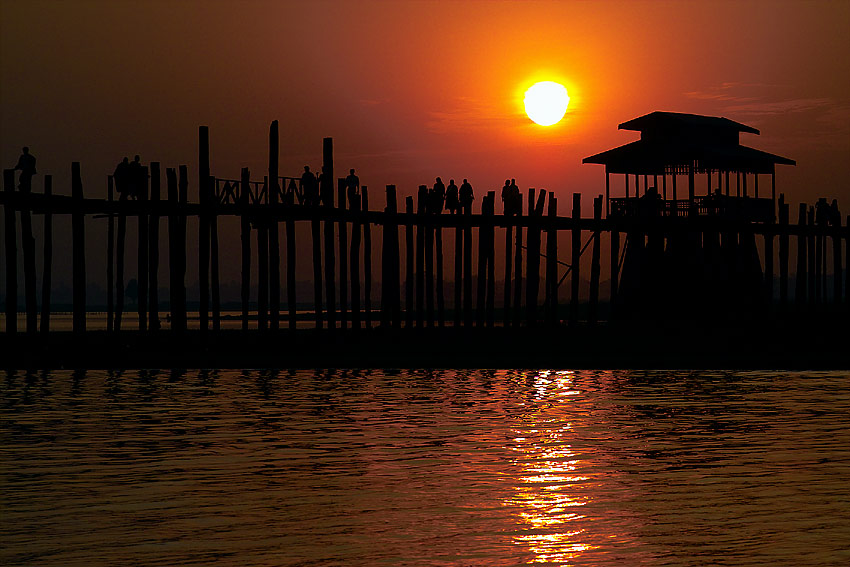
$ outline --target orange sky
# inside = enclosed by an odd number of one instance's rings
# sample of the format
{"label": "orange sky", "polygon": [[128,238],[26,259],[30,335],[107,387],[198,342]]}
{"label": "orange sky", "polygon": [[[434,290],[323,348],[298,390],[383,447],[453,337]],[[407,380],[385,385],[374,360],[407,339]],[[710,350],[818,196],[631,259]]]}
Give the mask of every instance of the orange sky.
{"label": "orange sky", "polygon": [[[169,167],[185,162],[197,173],[197,125],[211,127],[213,174],[234,178],[245,165],[260,179],[266,169],[268,124],[278,118],[281,126],[281,174],[298,175],[304,163],[320,166],[322,136],[334,136],[337,172],[356,167],[363,183],[377,189],[394,182],[402,195],[414,194],[418,183],[432,183],[435,176],[470,179],[478,192],[500,188],[505,177],[516,177],[521,188],[546,187],[567,199],[571,191],[583,191],[588,214],[591,196],[605,191],[601,166],[581,165],[581,158],[636,139],[638,133],[618,131],[616,124],[657,109],[724,116],[762,129],[762,136],[742,135],[742,143],[798,160],[798,167],[779,167],[776,187],[793,201],[838,198],[846,215],[850,205],[850,2],[212,2],[49,2],[0,0],[0,163],[11,168],[25,143],[38,158],[39,173],[53,173],[55,192],[69,193],[70,161],[81,160],[87,196],[105,195],[106,179],[122,156],[140,153],[144,162],[159,161]],[[546,128],[532,124],[522,112],[522,90],[534,79],[563,80],[573,97],[567,116],[558,126]]]}

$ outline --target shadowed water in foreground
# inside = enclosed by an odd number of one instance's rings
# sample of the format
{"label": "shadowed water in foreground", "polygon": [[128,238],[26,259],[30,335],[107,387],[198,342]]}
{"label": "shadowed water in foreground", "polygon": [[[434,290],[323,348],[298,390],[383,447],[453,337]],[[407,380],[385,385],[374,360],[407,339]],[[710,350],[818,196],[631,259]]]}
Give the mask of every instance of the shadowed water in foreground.
{"label": "shadowed water in foreground", "polygon": [[838,372],[809,373],[417,371],[155,371],[6,373],[2,379],[0,561],[3,565],[207,565],[566,565],[843,564],[850,559],[850,374]]}

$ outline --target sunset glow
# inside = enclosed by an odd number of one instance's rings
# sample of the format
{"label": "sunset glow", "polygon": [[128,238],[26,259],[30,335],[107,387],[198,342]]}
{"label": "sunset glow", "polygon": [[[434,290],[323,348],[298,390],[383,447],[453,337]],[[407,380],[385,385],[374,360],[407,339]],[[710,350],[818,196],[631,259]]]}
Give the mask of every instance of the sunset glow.
{"label": "sunset glow", "polygon": [[561,84],[551,81],[543,81],[535,84],[526,90],[524,98],[525,111],[530,119],[541,126],[550,126],[559,122],[565,115],[570,99],[566,88]]}

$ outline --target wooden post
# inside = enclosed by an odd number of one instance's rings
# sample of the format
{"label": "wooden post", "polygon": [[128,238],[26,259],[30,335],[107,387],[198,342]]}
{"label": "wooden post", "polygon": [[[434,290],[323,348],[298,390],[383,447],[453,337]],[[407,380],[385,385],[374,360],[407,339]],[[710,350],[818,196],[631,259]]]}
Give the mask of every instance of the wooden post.
{"label": "wooden post", "polygon": [[172,312],[172,317],[175,321],[179,321],[178,332],[185,332],[188,327],[188,317],[185,279],[187,266],[187,254],[188,196],[188,166],[180,165],[178,169],[178,197],[179,207],[177,214],[178,239],[176,245],[176,249],[178,260],[176,279],[179,304],[177,308],[177,313]]}
{"label": "wooden post", "polygon": [[405,200],[406,212],[408,216],[408,221],[405,225],[406,253],[405,306],[405,322],[406,328],[412,328],[414,320],[414,262],[415,258],[414,253],[414,232],[413,221],[414,205],[412,196],[407,196]]}
{"label": "wooden post", "polygon": [[250,169],[242,167],[241,172],[239,205],[241,248],[241,293],[242,315],[242,331],[249,331],[250,291],[251,253],[251,230],[249,213],[250,195]]}
{"label": "wooden post", "polygon": [[151,193],[150,198],[152,205],[149,233],[149,292],[150,296],[149,309],[149,329],[154,332],[160,330],[158,294],[159,243],[159,215],[157,211],[161,198],[160,162],[152,162],[150,166],[151,170]]}
{"label": "wooden post", "polygon": [[486,228],[487,242],[486,252],[487,260],[487,270],[486,303],[485,309],[487,326],[492,329],[495,325],[495,268],[494,264],[495,254],[495,191],[488,191],[488,198],[489,204],[486,212],[487,220]]}
{"label": "wooden post", "polygon": [[[476,311],[476,325],[483,328],[485,321],[485,307],[487,256],[488,256],[486,230],[482,222],[478,230],[478,249],[477,286],[476,298],[477,302]],[[483,220],[489,207],[489,195],[485,195],[482,199],[481,208],[481,217],[483,222]]]}
{"label": "wooden post", "polygon": [[[522,238],[523,230],[521,224],[517,223],[517,229],[516,240],[514,250],[515,255],[514,262],[514,292],[512,311],[512,323],[513,327],[518,327],[521,325],[522,311],[521,307],[522,289]],[[522,199],[520,194],[517,205],[517,221],[522,217]],[[531,203],[531,198],[528,202]]]}
{"label": "wooden post", "polygon": [[371,290],[372,283],[371,272],[372,251],[371,244],[371,224],[368,218],[368,190],[366,186],[361,187],[362,210],[364,214],[364,288],[365,327],[371,330],[372,324]]}
{"label": "wooden post", "polygon": [[[605,169],[605,203],[606,219],[610,214],[610,175],[608,170],[608,166],[606,164]],[[666,177],[665,175],[663,180],[664,188],[664,192],[663,197],[666,201]]]}
{"label": "wooden post", "polygon": [[807,251],[806,220],[806,207],[805,203],[800,203],[799,207],[798,222],[797,227],[799,231],[797,237],[797,267],[795,293],[795,302],[798,307],[802,307],[807,302],[807,262],[806,255]]}
{"label": "wooden post", "polygon": [[314,298],[314,306],[315,324],[317,329],[321,329],[323,325],[322,281],[321,240],[321,230],[318,204],[313,204],[310,212],[311,217],[312,255]]}
{"label": "wooden post", "polygon": [[752,175],[754,175],[754,195],[757,200],[759,197],[759,184],[758,173],[756,172]]}
{"label": "wooden post", "polygon": [[813,305],[816,300],[817,285],[816,274],[815,251],[815,224],[814,207],[809,207],[807,213],[807,226],[808,224],[807,239],[808,279],[808,302]]}
{"label": "wooden post", "polygon": [[743,196],[748,198],[747,176],[747,172],[745,171],[741,173],[742,179]]}
{"label": "wooden post", "polygon": [[218,206],[217,196],[215,195],[214,178],[210,176],[209,180],[210,236],[210,279],[211,301],[212,329],[215,331],[220,331],[220,279],[219,256],[218,231],[218,216],[217,212]]}
{"label": "wooden post", "polygon": [[545,200],[546,190],[541,188],[538,198],[538,207],[533,203],[534,191],[529,188],[529,220],[527,253],[527,279],[526,300],[527,326],[533,326],[537,324],[537,314],[539,291],[539,275],[541,235],[540,217],[542,204]]}
{"label": "wooden post", "polygon": [[[662,192],[663,190],[662,197],[665,202],[667,199],[667,177],[666,173],[662,173]],[[606,216],[607,218],[607,213]]]}
{"label": "wooden post", "polygon": [[382,325],[386,327],[400,328],[399,275],[397,201],[396,186],[387,184],[386,189],[387,197],[385,213],[386,218],[383,230],[382,289]]}
{"label": "wooden post", "polygon": [[844,264],[845,268],[845,278],[844,298],[846,304],[850,304],[850,215],[846,216],[845,233],[845,260]]}
{"label": "wooden post", "polygon": [[470,203],[463,207],[463,215],[462,219],[464,235],[463,238],[463,296],[464,321],[465,326],[472,327],[473,317],[472,290],[472,235],[471,220],[472,208]]}
{"label": "wooden post", "polygon": [[688,164],[688,180],[689,202],[692,204],[694,200],[695,192],[695,187],[694,170],[693,163]]}
{"label": "wooden post", "polygon": [[198,188],[200,208],[199,219],[199,310],[200,331],[203,335],[208,329],[209,317],[209,282],[210,238],[209,202],[210,152],[209,128],[205,126],[199,126],[199,169]]}
{"label": "wooden post", "polygon": [[425,289],[424,283],[425,277],[425,263],[424,256],[425,250],[424,217],[426,209],[427,193],[427,187],[420,184],[417,197],[416,232],[416,300],[415,304],[416,318],[416,327],[421,329],[424,325],[424,311]]}
{"label": "wooden post", "polygon": [[339,278],[340,282],[340,328],[344,329],[347,328],[348,310],[348,268],[347,264],[348,256],[347,229],[347,222],[345,213],[346,207],[346,187],[344,177],[338,180],[338,209],[340,214],[339,223],[339,268],[340,274]]}
{"label": "wooden post", "polygon": [[73,270],[73,329],[75,334],[83,334],[86,329],[86,284],[85,261],[85,234],[83,200],[83,189],[79,162],[72,162],[72,197],[73,201],[72,224]]}
{"label": "wooden post", "polygon": [[558,296],[557,255],[557,200],[553,193],[549,193],[549,211],[548,209],[549,222],[547,228],[546,263],[545,271],[546,281],[546,299],[547,309],[546,318],[548,326],[555,327],[558,323]]}
{"label": "wooden post", "polygon": [[436,265],[436,290],[437,312],[438,324],[441,328],[445,326],[445,308],[444,285],[444,267],[442,237],[442,225],[438,224],[435,229]]}
{"label": "wooden post", "polygon": [[425,288],[426,298],[426,318],[428,327],[434,326],[434,259],[433,247],[434,243],[434,231],[433,226],[430,221],[430,214],[426,211],[426,215],[422,217],[423,222],[419,227],[425,231],[425,280],[426,284]]}
{"label": "wooden post", "polygon": [[779,198],[779,212],[778,216],[779,222],[779,269],[780,277],[779,288],[780,304],[783,309],[787,308],[788,296],[788,273],[789,251],[789,236],[788,232],[789,214],[789,205],[785,203],[784,194],[781,194]]}
{"label": "wooden post", "polygon": [[[52,256],[53,237],[52,214],[49,204],[44,216],[44,239],[42,287],[41,322],[40,332],[45,335],[49,333],[51,304]],[[112,287],[112,246],[113,218],[110,214],[108,224],[109,239],[108,246],[108,272],[109,276],[107,293],[109,314],[108,325],[108,330],[111,330],[113,302]],[[44,175],[44,192],[47,202],[50,202],[52,195],[52,175]],[[112,199],[112,186],[110,177],[109,192],[110,202]]]}
{"label": "wooden post", "polygon": [[17,240],[16,219],[14,201],[15,169],[4,169],[3,173],[4,187],[4,192],[7,200],[4,205],[5,235],[6,269],[6,334],[12,337],[17,331]]}
{"label": "wooden post", "polygon": [[336,328],[336,302],[335,279],[335,231],[334,224],[331,214],[334,208],[333,182],[334,178],[333,167],[333,149],[332,138],[323,138],[323,170],[321,180],[321,190],[327,215],[324,226],[325,250],[325,285],[328,329]]}
{"label": "wooden post", "polygon": [[671,176],[672,186],[672,196],[674,203],[674,210],[675,212],[673,216],[678,216],[678,206],[675,202],[677,201],[677,174],[675,168]]}
{"label": "wooden post", "polygon": [[350,255],[351,305],[352,325],[352,329],[361,330],[360,295],[360,276],[359,272],[360,264],[360,253],[361,233],[360,228],[362,216],[360,210],[360,198],[356,195],[349,204],[349,209],[351,213],[352,223],[352,229]]}
{"label": "wooden post", "polygon": [[601,195],[594,199],[594,222],[593,243],[590,280],[589,311],[589,315],[588,320],[590,325],[595,325],[598,320],[598,308],[599,286],[600,273],[601,269],[600,262],[600,241],[602,202],[601,204],[602,196]]}
{"label": "wooden post", "polygon": [[616,224],[612,223],[610,230],[610,236],[611,240],[610,245],[610,288],[609,311],[609,320],[613,320],[615,315],[615,310],[618,299],[619,261],[619,247],[620,233]]}
{"label": "wooden post", "polygon": [[[506,225],[505,230],[505,273],[504,286],[503,309],[503,324],[507,327],[512,319],[511,307],[512,293],[512,265],[513,217],[507,214],[503,217]],[[518,230],[522,229],[518,226]]]}
{"label": "wooden post", "polygon": [[832,231],[833,257],[833,300],[836,305],[842,303],[842,271],[841,248],[841,219],[840,212],[836,209],[832,214],[833,224]]}
{"label": "wooden post", "polygon": [[[183,261],[185,254],[184,228],[180,203],[176,173],[174,168],[166,168],[167,191],[169,204],[168,230],[169,236],[169,294],[171,314],[171,329],[176,332],[182,332],[185,328],[185,299],[184,266]],[[181,169],[181,178],[183,175],[184,165]]]}
{"label": "wooden post", "polygon": [[[455,230],[454,267],[454,283],[453,287],[454,295],[454,327],[460,327],[462,318],[462,298],[463,276],[463,230],[460,222],[457,223]],[[456,214],[456,220],[460,221]]]}
{"label": "wooden post", "polygon": [[28,335],[34,335],[37,331],[38,313],[37,308],[36,287],[35,242],[32,231],[31,194],[31,187],[21,184],[19,198],[23,198],[20,209],[21,223],[21,241],[23,253],[24,281],[26,316],[26,331]]}
{"label": "wooden post", "polygon": [[573,193],[572,221],[571,256],[571,284],[570,325],[576,325],[578,321],[579,293],[580,276],[581,232],[579,224],[581,219],[581,193]]}
{"label": "wooden post", "polygon": [[[257,218],[257,245],[258,267],[258,298],[257,302],[258,318],[258,330],[263,331],[268,329],[269,278],[269,222],[267,218],[260,214]],[[268,178],[264,178],[264,196],[265,203],[261,202],[258,205],[259,211],[264,212],[268,210],[268,202],[270,198]]]}
{"label": "wooden post", "polygon": [[[629,198],[630,196],[629,176],[630,175],[626,174],[624,175],[625,181],[625,188],[626,198]],[[530,215],[530,210],[529,213]]]}
{"label": "wooden post", "polygon": [[775,215],[771,215],[771,219],[764,225],[764,277],[765,295],[768,305],[772,304],[774,299],[774,246],[775,226],[774,221]]}
{"label": "wooden post", "polygon": [[124,295],[125,291],[124,280],[124,271],[126,231],[126,193],[119,197],[118,208],[118,219],[116,249],[116,277],[115,281],[116,301],[114,331],[120,333],[124,307]]}
{"label": "wooden post", "polygon": [[[297,327],[297,310],[296,287],[296,247],[295,222],[290,209],[285,221],[286,247],[286,279],[287,301],[289,328],[294,331]],[[287,202],[287,207],[291,206],[295,202],[291,200]]]}
{"label": "wooden post", "polygon": [[138,325],[140,333],[146,331],[148,314],[147,304],[148,296],[148,272],[149,264],[148,257],[149,247],[148,234],[149,224],[147,211],[149,184],[148,167],[142,167],[142,179],[137,198],[138,221],[137,258],[137,280],[138,290],[137,301]]}
{"label": "wooden post", "polygon": [[279,224],[275,215],[279,200],[280,191],[279,172],[279,127],[278,120],[271,121],[269,132],[269,165],[268,172],[269,182],[268,186],[270,207],[272,215],[267,222],[269,243],[269,327],[273,330],[279,330],[280,310],[280,257],[279,234]]}

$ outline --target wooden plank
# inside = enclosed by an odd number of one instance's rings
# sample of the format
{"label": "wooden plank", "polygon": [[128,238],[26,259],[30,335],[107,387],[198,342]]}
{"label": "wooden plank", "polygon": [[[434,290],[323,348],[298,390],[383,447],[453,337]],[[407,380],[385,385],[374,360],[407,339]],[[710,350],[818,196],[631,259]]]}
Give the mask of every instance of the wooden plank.
{"label": "wooden plank", "polygon": [[73,267],[72,276],[73,298],[73,332],[80,335],[86,332],[86,278],[85,255],[85,219],[82,207],[83,191],[79,162],[72,162],[72,196],[76,205],[72,214],[72,247]]}
{"label": "wooden plank", "polygon": [[199,253],[199,320],[201,334],[206,333],[209,326],[209,287],[210,233],[209,207],[210,195],[209,187],[210,173],[210,151],[209,128],[205,126],[199,126],[199,167],[198,188],[200,208],[198,245]]}
{"label": "wooden plank", "polygon": [[[414,264],[415,260],[414,245],[414,230],[413,221],[409,220],[405,225],[406,262],[405,279],[405,324],[406,328],[412,328],[414,323],[414,299],[415,295]],[[408,195],[405,199],[405,210],[409,219],[413,219],[414,208],[413,197]]]}
{"label": "wooden plank", "polygon": [[[48,210],[44,216],[44,238],[42,284],[41,325],[40,330],[43,335],[49,334],[50,324],[51,302],[52,268],[53,244],[53,230],[52,213]],[[107,291],[109,316],[107,322],[109,332],[111,329],[113,312],[112,277],[113,238],[112,237],[114,220],[111,214],[108,221],[108,274],[109,274]],[[44,194],[49,199],[52,195],[52,175],[44,175]],[[110,178],[109,189],[109,197],[112,201],[112,186]]]}
{"label": "wooden plank", "polygon": [[[364,297],[365,327],[371,330],[372,322],[371,289],[372,285],[371,268],[372,259],[371,230],[371,223],[365,218],[363,227],[364,233]],[[361,186],[361,204],[364,217],[368,215],[369,208],[368,199],[368,191],[367,186]]]}
{"label": "wooden plank", "polygon": [[4,205],[6,268],[6,333],[10,336],[16,334],[17,330],[17,240],[16,219],[14,201],[15,169],[3,169],[4,194],[8,199]]}
{"label": "wooden plank", "polygon": [[148,308],[147,310],[148,297],[149,241],[148,237],[149,225],[148,215],[145,210],[148,199],[149,185],[149,171],[147,167],[142,167],[141,179],[139,180],[137,199],[140,205],[137,220],[137,229],[138,233],[137,244],[137,304],[138,324],[139,332],[147,331]]}
{"label": "wooden plank", "polygon": [[[280,282],[280,261],[279,224],[276,219],[270,219],[268,226],[269,250],[269,327],[273,330],[279,330],[281,285]],[[273,208],[279,203],[280,188],[279,179],[279,122],[275,120],[270,123],[269,134],[269,165],[268,169],[269,185],[269,202]]]}
{"label": "wooden plank", "polygon": [[[335,229],[333,220],[329,218],[324,223],[325,282],[326,311],[328,328],[333,330],[336,326],[337,314],[336,310],[335,259]],[[333,182],[334,178],[333,167],[333,147],[332,138],[323,138],[323,159],[322,174],[320,183],[324,206],[329,213],[334,210],[334,199]]]}
{"label": "wooden plank", "polygon": [[[340,274],[339,278],[340,286],[340,327],[343,329],[347,328],[348,321],[348,268],[347,264],[348,258],[347,225],[346,215],[340,215],[338,226],[339,236],[339,266]],[[338,180],[338,197],[339,209],[341,213],[345,211],[346,205],[346,183],[343,177]]]}
{"label": "wooden plank", "polygon": [[158,206],[161,199],[161,178],[159,162],[151,162],[150,166],[151,178],[151,189],[150,200],[154,206],[150,215],[148,236],[149,240],[148,248],[149,252],[149,281],[148,285],[150,298],[149,305],[149,329],[154,332],[160,330],[158,284],[159,260],[159,219]]}
{"label": "wooden plank", "polygon": [[590,326],[595,325],[598,321],[598,310],[599,284],[601,268],[600,262],[601,246],[600,240],[602,207],[602,196],[599,196],[594,199],[594,220],[597,225],[593,233],[593,243],[591,263],[589,306],[589,315],[588,319]]}
{"label": "wooden plank", "polygon": [[250,285],[251,263],[251,228],[249,214],[250,192],[250,172],[248,168],[241,168],[239,202],[241,206],[240,223],[241,253],[241,281],[242,331],[248,331],[250,326]]}

